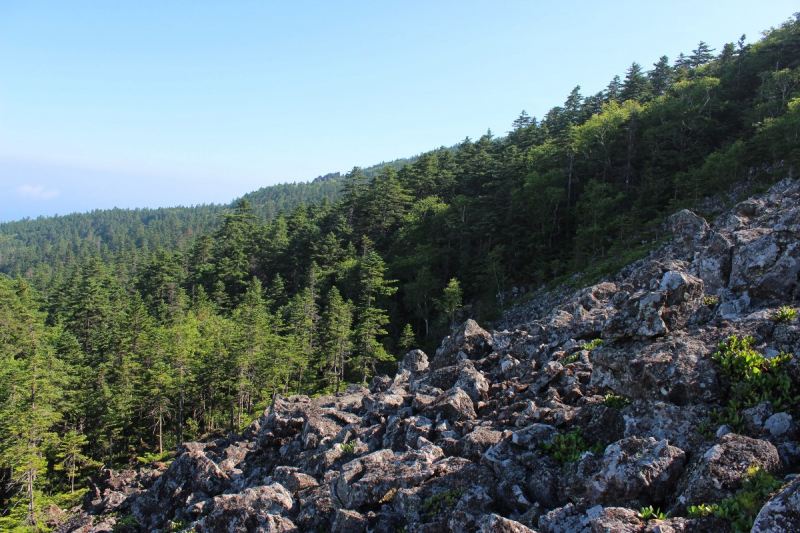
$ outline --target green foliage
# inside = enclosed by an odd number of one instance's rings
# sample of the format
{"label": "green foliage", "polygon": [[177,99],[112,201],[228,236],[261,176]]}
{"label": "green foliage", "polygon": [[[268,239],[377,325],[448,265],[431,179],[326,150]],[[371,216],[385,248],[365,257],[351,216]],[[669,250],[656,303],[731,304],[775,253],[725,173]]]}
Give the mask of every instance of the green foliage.
{"label": "green foliage", "polygon": [[772,494],[782,487],[782,483],[757,465],[751,465],[742,483],[742,488],[735,493],[733,497],[723,499],[720,503],[691,506],[687,509],[690,517],[701,517],[713,514],[730,522],[732,530],[736,533],[746,533],[751,530],[755,517]]}
{"label": "green foliage", "polygon": [[346,442],[341,444],[340,447],[341,451],[345,454],[350,454],[354,453],[355,449],[355,443],[351,441],[352,442]]}
{"label": "green foliage", "polygon": [[[117,518],[116,522],[111,531],[118,532],[122,532],[126,531],[130,529],[134,529],[138,530],[139,526],[138,522],[133,515],[128,515],[121,517]],[[175,523],[169,528],[169,531],[179,531],[187,526],[185,526],[175,529],[174,527]]]}
{"label": "green foliage", "polygon": [[594,339],[588,343],[581,344],[581,349],[584,350],[591,351],[604,345],[604,340],[599,338]]}
{"label": "green foliage", "polygon": [[707,307],[712,308],[716,307],[719,303],[719,301],[720,301],[718,296],[704,296],[702,301],[703,305]]}
{"label": "green foliage", "polygon": [[609,407],[616,409],[621,410],[631,404],[631,400],[623,396],[612,394],[610,393],[605,395],[604,400],[604,404]]}
{"label": "green foliage", "polygon": [[795,309],[788,306],[782,306],[775,314],[772,319],[778,322],[787,323],[796,319],[797,314]]}
{"label": "green foliage", "polygon": [[669,514],[662,512],[659,508],[655,508],[655,510],[651,504],[651,506],[643,507],[640,510],[637,516],[643,520],[665,520],[669,518]]}
{"label": "green foliage", "polygon": [[574,353],[566,356],[562,358],[561,363],[566,366],[567,365],[574,363],[580,360],[580,352],[574,352]]}
{"label": "green foliage", "polygon": [[158,462],[168,463],[175,455],[175,451],[168,450],[161,453],[146,453],[142,456],[137,456],[136,459],[137,463],[142,466],[150,466]]}
{"label": "green foliage", "polygon": [[706,516],[708,516],[714,512],[713,506],[706,504],[701,504],[696,506],[694,505],[687,507],[688,516],[691,518],[700,518]]}
{"label": "green foliage", "polygon": [[583,439],[581,428],[577,428],[572,431],[564,434],[555,435],[553,442],[548,442],[540,443],[540,448],[545,451],[551,454],[556,461],[563,465],[567,463],[578,461],[588,451],[595,453],[602,453],[606,446],[600,442],[590,445]]}
{"label": "green foliage", "polygon": [[464,489],[452,489],[438,493],[426,499],[423,504],[424,509],[428,511],[427,516],[430,518],[435,518],[446,508],[453,508],[458,502],[463,495],[465,491]]}
{"label": "green foliage", "polygon": [[704,420],[695,428],[695,432],[699,435],[706,439],[713,438],[714,434],[713,426],[710,420]]}
{"label": "green foliage", "polygon": [[[725,409],[736,411],[740,408],[749,408],[765,401],[770,402],[775,410],[782,411],[790,410],[799,398],[790,377],[782,370],[793,356],[789,354],[782,354],[768,360],[752,348],[753,339],[731,336],[727,341],[719,344],[719,351],[712,356],[720,372],[727,378],[729,402]],[[732,413],[723,413],[727,417],[731,417]]]}

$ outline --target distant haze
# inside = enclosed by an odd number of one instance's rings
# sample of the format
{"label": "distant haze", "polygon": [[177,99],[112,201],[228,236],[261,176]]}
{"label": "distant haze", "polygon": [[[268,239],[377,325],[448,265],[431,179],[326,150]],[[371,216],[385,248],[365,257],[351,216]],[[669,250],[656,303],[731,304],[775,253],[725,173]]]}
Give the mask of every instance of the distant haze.
{"label": "distant haze", "polygon": [[111,207],[164,206],[227,202],[249,191],[280,182],[307,181],[324,174],[409,156],[487,132],[503,135],[522,109],[537,117],[562,102],[577,84],[585,96],[602,90],[616,73],[622,76],[634,60],[648,70],[661,55],[689,54],[701,39],[717,50],[745,33],[753,43],[762,29],[782,23],[797,9],[796,2],[720,2],[679,0],[667,3],[518,1],[265,2],[261,1],[214,2],[174,1],[105,2],[4,0],[0,5],[0,221]]}

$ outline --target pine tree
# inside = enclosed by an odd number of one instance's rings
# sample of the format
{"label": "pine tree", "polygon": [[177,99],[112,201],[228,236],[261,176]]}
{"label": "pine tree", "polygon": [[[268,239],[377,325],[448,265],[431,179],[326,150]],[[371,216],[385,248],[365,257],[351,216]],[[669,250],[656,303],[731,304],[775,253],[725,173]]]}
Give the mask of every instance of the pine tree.
{"label": "pine tree", "polygon": [[662,56],[657,63],[653,65],[654,69],[647,74],[650,81],[653,93],[655,96],[659,96],[665,93],[672,83],[673,73],[672,67],[669,64],[669,58],[666,56]]}
{"label": "pine tree", "polygon": [[453,327],[456,315],[462,306],[462,293],[459,281],[455,278],[452,278],[444,289],[442,297],[435,302],[438,309],[447,320],[449,327]]}
{"label": "pine tree", "polygon": [[332,386],[336,393],[340,391],[344,376],[353,348],[352,338],[353,306],[352,302],[343,300],[338,289],[334,286],[328,292],[327,304],[323,313],[320,328],[320,336],[323,340],[321,344],[321,358],[322,368],[328,382]]}
{"label": "pine tree", "polygon": [[407,323],[404,328],[399,339],[398,344],[402,349],[407,350],[411,349],[412,347],[416,345],[416,341],[413,330],[410,324]]}
{"label": "pine tree", "polygon": [[362,382],[366,382],[370,371],[375,372],[377,364],[382,361],[391,360],[390,356],[378,340],[380,336],[387,334],[385,327],[389,322],[388,316],[385,310],[377,307],[379,297],[392,295],[397,289],[391,285],[395,282],[385,279],[386,266],[382,258],[375,251],[367,250],[361,260],[359,266],[360,297],[359,314],[359,324],[357,329],[358,351],[357,363],[362,377]]}

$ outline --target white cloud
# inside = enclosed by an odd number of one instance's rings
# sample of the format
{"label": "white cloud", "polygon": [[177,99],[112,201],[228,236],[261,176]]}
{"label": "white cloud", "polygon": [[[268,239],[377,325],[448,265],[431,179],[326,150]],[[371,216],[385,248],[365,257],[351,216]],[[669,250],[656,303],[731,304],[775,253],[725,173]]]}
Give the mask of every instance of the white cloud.
{"label": "white cloud", "polygon": [[28,185],[25,185],[18,187],[17,191],[21,196],[31,198],[45,200],[51,199],[59,196],[60,192],[55,189],[48,189],[41,185],[32,186]]}

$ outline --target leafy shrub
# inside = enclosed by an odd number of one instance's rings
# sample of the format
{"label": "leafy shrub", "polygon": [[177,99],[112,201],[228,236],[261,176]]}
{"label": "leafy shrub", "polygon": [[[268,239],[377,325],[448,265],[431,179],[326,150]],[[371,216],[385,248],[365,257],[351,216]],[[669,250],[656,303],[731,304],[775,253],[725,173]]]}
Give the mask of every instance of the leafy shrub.
{"label": "leafy shrub", "polygon": [[702,302],[704,306],[712,308],[718,305],[720,301],[719,297],[717,296],[705,296]]}
{"label": "leafy shrub", "polygon": [[604,400],[604,404],[608,407],[621,410],[630,405],[631,401],[626,397],[609,393],[605,395]]}
{"label": "leafy shrub", "polygon": [[355,449],[355,443],[353,442],[345,442],[347,443],[342,443],[340,446],[341,451],[346,454],[350,454],[354,453]]}
{"label": "leafy shrub", "polygon": [[778,490],[783,484],[757,465],[751,465],[744,479],[741,489],[732,497],[724,499],[720,503],[691,506],[687,509],[690,517],[699,517],[713,514],[730,522],[732,530],[736,533],[745,533],[751,530],[755,517],[771,494]]}
{"label": "leafy shrub", "polygon": [[580,358],[580,352],[576,352],[572,354],[563,358],[561,362],[565,366],[573,363],[578,361]]}
{"label": "leafy shrub", "polygon": [[455,507],[459,500],[463,495],[465,491],[464,489],[456,489],[452,490],[446,490],[440,493],[436,494],[425,500],[423,506],[428,512],[428,517],[433,518],[437,516],[441,513],[444,506],[451,507]]}
{"label": "leafy shrub", "polygon": [[774,314],[773,319],[777,322],[781,322],[786,323],[792,321],[796,319],[796,310],[788,306],[783,306]]}
{"label": "leafy shrub", "polygon": [[137,456],[136,461],[140,464],[144,466],[148,466],[153,464],[157,462],[162,462],[166,463],[170,461],[175,455],[173,451],[165,451],[162,453],[146,453],[142,456]]}
{"label": "leafy shrub", "polygon": [[637,516],[643,520],[666,520],[668,517],[668,513],[661,512],[660,508],[655,508],[655,510],[652,505],[650,506],[640,508],[640,511]]}
{"label": "leafy shrub", "polygon": [[581,349],[584,350],[591,351],[603,345],[604,345],[604,340],[599,338],[597,338],[588,343],[585,343],[581,345]]}
{"label": "leafy shrub", "polygon": [[714,432],[712,422],[709,420],[704,420],[695,428],[695,432],[699,435],[706,439],[710,439],[714,436]]}
{"label": "leafy shrub", "polygon": [[719,351],[714,354],[713,358],[719,370],[728,380],[729,406],[737,402],[744,410],[765,401],[770,402],[776,411],[784,411],[791,409],[792,405],[800,399],[796,394],[795,387],[790,378],[782,369],[792,359],[793,355],[783,353],[770,359],[765,358],[751,347],[753,341],[752,337],[742,337],[732,336],[725,342],[719,344]]}
{"label": "leafy shrub", "polygon": [[578,461],[587,450],[596,453],[601,453],[605,450],[605,445],[599,442],[591,446],[586,442],[582,436],[582,432],[579,427],[574,430],[565,434],[556,435],[552,442],[540,443],[540,448],[545,451],[551,454],[556,461],[563,465],[570,462]]}

